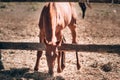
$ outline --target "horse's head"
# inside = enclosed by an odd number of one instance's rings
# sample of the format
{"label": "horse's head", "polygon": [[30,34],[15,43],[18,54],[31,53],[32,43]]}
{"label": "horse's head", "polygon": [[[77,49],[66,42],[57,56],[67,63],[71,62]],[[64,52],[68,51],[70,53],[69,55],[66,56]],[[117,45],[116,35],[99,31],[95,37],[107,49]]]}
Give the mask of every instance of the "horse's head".
{"label": "horse's head", "polygon": [[46,54],[47,62],[49,70],[49,74],[52,75],[53,75],[53,69],[55,64],[55,60],[58,55],[58,46],[60,45],[60,41],[58,41],[54,43],[50,41],[49,43],[45,38],[44,41],[44,42],[46,46]]}

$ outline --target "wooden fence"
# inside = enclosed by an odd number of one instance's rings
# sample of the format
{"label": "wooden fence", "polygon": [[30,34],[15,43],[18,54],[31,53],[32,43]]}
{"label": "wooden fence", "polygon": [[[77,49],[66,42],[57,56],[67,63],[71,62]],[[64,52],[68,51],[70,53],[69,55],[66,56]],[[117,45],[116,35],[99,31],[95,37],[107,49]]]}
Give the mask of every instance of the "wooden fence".
{"label": "wooden fence", "polygon": [[[120,45],[104,45],[90,44],[63,44],[59,47],[58,48],[59,50],[66,51],[75,51],[90,52],[103,52],[116,53],[120,53]],[[39,43],[25,42],[0,42],[0,49],[7,49],[22,50],[45,50],[45,45],[43,43]]]}

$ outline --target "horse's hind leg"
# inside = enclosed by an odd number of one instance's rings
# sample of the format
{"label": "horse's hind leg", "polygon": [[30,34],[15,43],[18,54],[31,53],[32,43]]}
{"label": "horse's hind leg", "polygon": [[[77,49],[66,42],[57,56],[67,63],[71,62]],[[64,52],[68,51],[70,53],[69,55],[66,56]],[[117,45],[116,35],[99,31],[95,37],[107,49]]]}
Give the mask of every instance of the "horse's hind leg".
{"label": "horse's hind leg", "polygon": [[76,54],[77,66],[78,71],[81,67],[79,62],[78,53],[76,50]]}
{"label": "horse's hind leg", "polygon": [[[65,52],[63,50],[61,53],[61,65],[62,71],[65,67]],[[63,35],[63,38],[62,43],[65,43],[66,41]]]}
{"label": "horse's hind leg", "polygon": [[[71,22],[69,26],[70,29],[72,34],[72,43],[77,43],[76,38],[76,29],[75,31],[76,27],[76,24],[75,26],[76,20],[72,18]],[[77,51],[76,53],[77,65],[77,69],[80,69],[80,65],[78,55]]]}
{"label": "horse's hind leg", "polygon": [[61,60],[61,67],[63,71],[65,67],[65,52],[63,50],[61,54],[62,54],[61,57],[62,55]]}
{"label": "horse's hind leg", "polygon": [[71,22],[68,26],[71,32],[72,36],[72,43],[77,43],[76,38],[76,19],[74,19],[73,16]]}

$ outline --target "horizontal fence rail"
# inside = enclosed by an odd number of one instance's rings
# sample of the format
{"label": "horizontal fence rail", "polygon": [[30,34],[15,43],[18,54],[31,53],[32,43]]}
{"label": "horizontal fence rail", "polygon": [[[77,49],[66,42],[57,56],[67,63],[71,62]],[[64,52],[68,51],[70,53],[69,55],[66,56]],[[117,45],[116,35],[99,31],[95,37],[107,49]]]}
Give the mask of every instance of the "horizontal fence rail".
{"label": "horizontal fence rail", "polygon": [[[66,51],[78,51],[93,52],[110,52],[113,53],[111,52],[120,53],[120,45],[102,45],[88,44],[83,45],[85,44],[63,44],[59,47],[58,48],[59,50]],[[45,50],[45,45],[43,43],[39,43],[25,42],[0,42],[0,49],[8,49],[23,50],[42,50],[40,51]]]}
{"label": "horizontal fence rail", "polygon": [[38,43],[24,42],[0,42],[0,49],[12,49],[25,50],[45,50],[45,45],[42,43]]}

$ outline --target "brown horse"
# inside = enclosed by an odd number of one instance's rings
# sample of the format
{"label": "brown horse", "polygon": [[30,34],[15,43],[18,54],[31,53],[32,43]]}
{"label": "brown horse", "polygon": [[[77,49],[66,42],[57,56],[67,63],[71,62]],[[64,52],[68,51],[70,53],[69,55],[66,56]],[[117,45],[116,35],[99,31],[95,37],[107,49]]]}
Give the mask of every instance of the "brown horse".
{"label": "brown horse", "polygon": [[[58,67],[57,71],[60,72],[64,69],[65,65],[63,63],[63,57],[62,58],[61,62],[60,59],[61,56],[64,56],[64,52],[58,52],[58,46],[61,46],[61,44],[63,40],[63,30],[67,25],[70,29],[72,34],[72,43],[76,43],[76,30],[75,32],[76,26],[76,19],[77,17],[76,12],[74,8],[74,5],[72,3],[68,2],[49,2],[51,3],[47,3],[44,7],[41,14],[39,22],[40,34],[40,43],[45,43],[46,45],[46,54],[47,62],[49,70],[49,72],[52,76],[53,72],[54,74],[53,70],[56,58],[58,58]],[[36,64],[34,70],[38,70],[39,63],[39,59],[40,59],[42,55],[42,51],[38,51],[37,53],[37,57]],[[77,62],[77,63],[77,67],[79,70],[80,66],[79,62]],[[78,55],[76,52],[76,54],[78,60]],[[62,62],[62,64],[59,63]]]}

